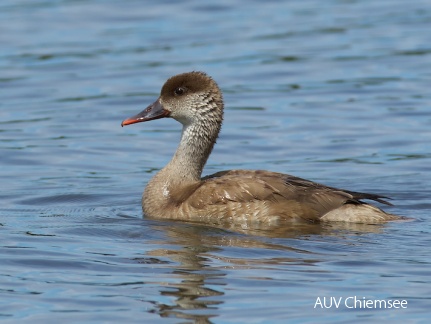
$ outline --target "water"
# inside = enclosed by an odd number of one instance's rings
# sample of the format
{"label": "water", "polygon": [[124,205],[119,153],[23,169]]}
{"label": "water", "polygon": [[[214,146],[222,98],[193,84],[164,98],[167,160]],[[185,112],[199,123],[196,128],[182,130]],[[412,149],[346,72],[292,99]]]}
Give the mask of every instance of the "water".
{"label": "water", "polygon": [[[431,33],[431,6],[428,1],[250,1],[160,1],[156,4],[137,1],[3,0],[0,5],[0,177],[1,181],[0,320],[6,323],[157,323],[204,323],[367,322],[393,321],[428,322],[431,297],[430,237],[431,129]],[[318,225],[269,231],[256,229],[238,231],[184,223],[150,220],[141,216],[140,197],[147,180],[172,157],[180,134],[180,126],[171,119],[120,128],[120,122],[153,102],[167,76],[191,70],[203,70],[215,78],[225,93],[226,115],[222,133],[204,174],[232,168],[268,169],[292,174],[350,190],[377,192],[392,197],[395,205],[385,210],[416,219],[412,222],[376,226]],[[409,306],[403,309],[379,309],[314,306],[322,298],[406,300]]]}

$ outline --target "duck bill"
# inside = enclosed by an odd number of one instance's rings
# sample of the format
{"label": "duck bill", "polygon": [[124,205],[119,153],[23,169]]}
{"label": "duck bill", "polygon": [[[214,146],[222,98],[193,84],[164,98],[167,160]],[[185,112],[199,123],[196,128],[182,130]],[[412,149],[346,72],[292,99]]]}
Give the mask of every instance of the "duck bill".
{"label": "duck bill", "polygon": [[165,110],[163,106],[160,102],[160,98],[154,102],[154,103],[150,105],[144,110],[138,114],[132,117],[125,119],[121,124],[121,126],[124,126],[136,123],[148,121],[162,118],[170,116],[169,115],[169,111]]}

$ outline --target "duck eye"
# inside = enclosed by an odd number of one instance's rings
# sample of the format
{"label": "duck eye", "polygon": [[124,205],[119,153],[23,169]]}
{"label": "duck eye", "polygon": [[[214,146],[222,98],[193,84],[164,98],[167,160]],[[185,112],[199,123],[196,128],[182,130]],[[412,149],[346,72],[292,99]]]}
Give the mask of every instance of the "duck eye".
{"label": "duck eye", "polygon": [[185,93],[185,89],[183,87],[179,87],[174,90],[175,95],[178,95],[179,96],[184,94]]}

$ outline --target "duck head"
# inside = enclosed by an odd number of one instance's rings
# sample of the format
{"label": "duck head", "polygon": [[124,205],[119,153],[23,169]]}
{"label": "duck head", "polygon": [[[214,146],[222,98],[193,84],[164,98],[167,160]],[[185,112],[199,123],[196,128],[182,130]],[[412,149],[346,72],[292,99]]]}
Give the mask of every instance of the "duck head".
{"label": "duck head", "polygon": [[175,119],[184,125],[188,125],[201,120],[211,119],[221,123],[223,112],[223,103],[221,91],[214,80],[206,74],[202,72],[189,72],[173,76],[168,79],[162,88],[158,99],[144,110],[136,115],[124,120],[121,125],[124,126],[136,123],[154,120],[166,117],[170,117]]}

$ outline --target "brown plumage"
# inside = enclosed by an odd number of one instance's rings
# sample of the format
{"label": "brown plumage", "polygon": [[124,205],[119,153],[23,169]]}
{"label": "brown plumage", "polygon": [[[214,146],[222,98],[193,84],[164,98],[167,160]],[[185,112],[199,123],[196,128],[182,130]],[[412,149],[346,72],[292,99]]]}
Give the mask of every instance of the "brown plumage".
{"label": "brown plumage", "polygon": [[223,118],[223,101],[221,92],[214,80],[202,72],[191,72],[170,77],[162,88],[160,96],[154,103],[137,115],[123,121],[122,126],[166,117],[174,118],[183,125],[182,137],[178,148],[171,161],[150,180],[144,192],[142,202],[143,211],[148,217],[217,223],[223,222],[276,224],[281,223],[337,221],[374,224],[402,218],[387,213],[376,207],[361,201],[367,199],[390,205],[383,196],[337,189],[286,174],[257,170],[236,170],[224,171],[201,178],[202,171],[215,143],[220,130]]}

